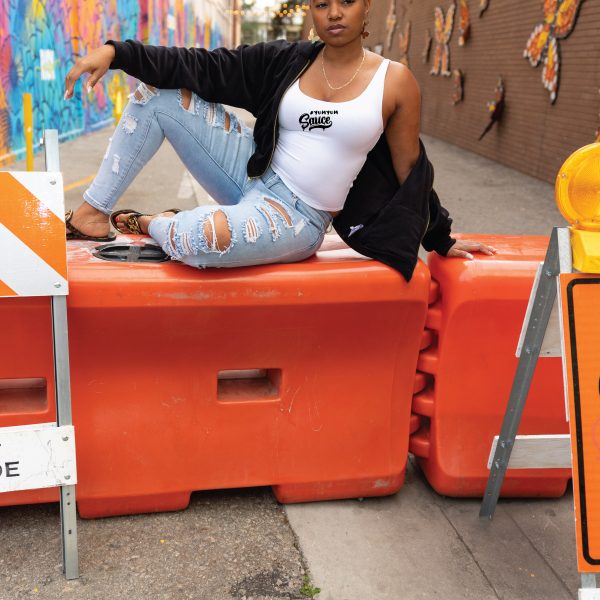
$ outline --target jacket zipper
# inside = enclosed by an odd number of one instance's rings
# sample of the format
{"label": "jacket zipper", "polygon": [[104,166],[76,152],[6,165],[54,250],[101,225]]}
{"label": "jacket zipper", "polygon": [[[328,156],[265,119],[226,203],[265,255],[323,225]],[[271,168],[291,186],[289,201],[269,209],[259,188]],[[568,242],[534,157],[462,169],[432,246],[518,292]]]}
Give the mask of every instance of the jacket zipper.
{"label": "jacket zipper", "polygon": [[276,131],[278,119],[279,108],[284,96],[294,83],[297,81],[310,65],[313,62],[309,59],[305,65],[295,78],[287,87],[282,95],[276,110],[276,114],[274,122],[273,131],[273,138],[272,149],[270,157],[268,162],[264,170],[261,174],[254,177],[250,177],[250,179],[254,179],[262,177],[270,165],[274,154],[276,142]]}

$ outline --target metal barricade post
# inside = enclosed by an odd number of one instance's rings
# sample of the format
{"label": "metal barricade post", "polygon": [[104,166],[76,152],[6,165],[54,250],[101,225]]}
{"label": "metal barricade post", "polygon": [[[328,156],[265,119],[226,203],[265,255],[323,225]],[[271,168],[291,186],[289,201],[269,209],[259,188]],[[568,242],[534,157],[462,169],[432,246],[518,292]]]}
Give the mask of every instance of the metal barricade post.
{"label": "metal barricade post", "polygon": [[75,487],[77,480],[74,430],[72,422],[66,297],[68,292],[65,227],[64,222],[64,197],[58,150],[58,131],[46,130],[44,136],[46,172],[0,172],[0,297],[50,296],[51,308],[56,406],[56,423],[44,423],[0,428],[0,493],[21,490],[60,486],[61,531],[64,573],[67,579],[75,579],[79,577]]}

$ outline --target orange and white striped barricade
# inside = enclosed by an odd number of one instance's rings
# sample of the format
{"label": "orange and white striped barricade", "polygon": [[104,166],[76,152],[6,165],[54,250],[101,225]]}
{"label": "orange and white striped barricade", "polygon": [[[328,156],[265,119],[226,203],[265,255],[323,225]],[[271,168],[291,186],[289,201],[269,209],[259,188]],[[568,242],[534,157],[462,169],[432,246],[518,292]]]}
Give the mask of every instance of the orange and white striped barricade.
{"label": "orange and white striped barricade", "polygon": [[78,578],[78,555],[76,525],[75,485],[77,481],[74,430],[72,422],[66,298],[68,290],[63,186],[59,163],[57,130],[45,130],[44,137],[47,172],[0,172],[0,297],[47,296],[51,297],[57,423],[48,423],[0,428],[0,493],[21,490],[60,486],[61,528],[64,572],[67,579]]}

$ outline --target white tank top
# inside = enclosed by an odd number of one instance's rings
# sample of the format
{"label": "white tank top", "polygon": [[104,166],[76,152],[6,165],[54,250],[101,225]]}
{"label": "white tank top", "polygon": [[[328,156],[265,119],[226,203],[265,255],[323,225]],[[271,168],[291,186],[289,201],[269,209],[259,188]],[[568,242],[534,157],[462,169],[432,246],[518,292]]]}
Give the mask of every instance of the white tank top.
{"label": "white tank top", "polygon": [[279,109],[279,138],[273,157],[271,166],[290,190],[309,205],[320,210],[333,211],[341,210],[354,180],[362,168],[368,153],[375,145],[383,131],[382,105],[385,77],[389,60],[384,59],[366,89],[355,99],[344,102],[327,102],[307,96],[300,90],[299,79],[291,86],[282,99]]}

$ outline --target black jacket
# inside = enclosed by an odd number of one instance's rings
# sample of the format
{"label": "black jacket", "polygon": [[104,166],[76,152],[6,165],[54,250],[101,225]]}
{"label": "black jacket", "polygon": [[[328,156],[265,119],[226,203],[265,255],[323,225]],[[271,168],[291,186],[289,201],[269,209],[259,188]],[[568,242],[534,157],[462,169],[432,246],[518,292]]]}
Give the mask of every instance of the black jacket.
{"label": "black jacket", "polygon": [[[262,175],[270,163],[278,138],[277,116],[280,102],[289,87],[316,58],[323,44],[306,42],[291,43],[280,41],[241,46],[233,50],[222,48],[211,51],[200,48],[170,48],[146,45],[132,40],[123,42],[109,41],[116,53],[111,68],[120,69],[152,86],[168,89],[188,88],[208,102],[220,102],[245,109],[256,117],[254,132],[256,150],[248,162],[247,171],[250,178]],[[426,249],[445,255],[454,242],[450,235],[451,221],[433,189],[433,169],[427,158],[422,143],[419,159],[406,181],[401,186],[396,177],[387,141],[383,135],[368,156],[348,195],[343,209],[333,222],[336,231],[347,244],[360,253],[381,261],[400,271],[407,280],[411,278],[416,262],[420,241]]]}

